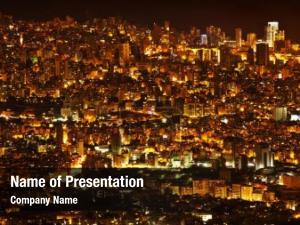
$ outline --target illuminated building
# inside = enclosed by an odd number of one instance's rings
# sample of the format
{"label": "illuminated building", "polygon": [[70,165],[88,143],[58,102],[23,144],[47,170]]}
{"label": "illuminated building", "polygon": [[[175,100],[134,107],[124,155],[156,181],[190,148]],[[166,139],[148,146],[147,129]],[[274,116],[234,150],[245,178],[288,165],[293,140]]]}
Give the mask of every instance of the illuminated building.
{"label": "illuminated building", "polygon": [[236,28],[235,31],[235,35],[236,47],[240,48],[242,45],[242,29],[240,28]]}
{"label": "illuminated building", "polygon": [[77,152],[79,155],[83,155],[84,153],[84,141],[85,140],[81,139],[77,142]]}
{"label": "illuminated building", "polygon": [[217,48],[200,48],[199,53],[200,61],[202,62],[206,62],[204,61],[208,62],[209,61],[214,62],[218,64],[220,63],[220,50]]}
{"label": "illuminated building", "polygon": [[263,201],[268,202],[274,202],[276,200],[275,195],[275,193],[270,191],[265,191],[263,194]]}
{"label": "illuminated building", "polygon": [[180,191],[180,195],[183,196],[188,195],[192,195],[193,193],[193,188],[189,186],[181,186],[179,190]]}
{"label": "illuminated building", "polygon": [[273,119],[276,121],[286,121],[287,119],[287,107],[275,107],[273,111]]}
{"label": "illuminated building", "polygon": [[268,43],[258,43],[256,46],[256,64],[259,65],[267,66],[269,63],[269,48]]}
{"label": "illuminated building", "polygon": [[300,188],[300,175],[298,174],[293,174],[289,175],[284,175],[282,176],[283,184],[284,185],[288,188],[295,189]]}
{"label": "illuminated building", "polygon": [[239,184],[232,184],[231,197],[233,199],[240,199],[241,197],[241,185]]}
{"label": "illuminated building", "polygon": [[124,61],[124,63],[129,61],[131,52],[130,50],[130,46],[128,42],[124,43],[122,43],[120,49],[120,57],[122,61],[123,63]]}
{"label": "illuminated building", "polygon": [[277,33],[279,29],[279,23],[275,21],[271,22],[268,22],[266,29],[266,40],[269,45],[269,47],[274,47],[274,43]]}
{"label": "illuminated building", "polygon": [[208,221],[212,219],[212,217],[213,219],[212,214],[204,213],[196,213],[198,212],[192,214],[195,216],[201,218],[204,224]]}
{"label": "illuminated building", "polygon": [[200,61],[204,62],[207,61],[211,61],[211,53],[210,49],[203,48],[199,50],[199,53]]}
{"label": "illuminated building", "polygon": [[[193,180],[193,194],[198,194],[201,196],[207,195],[208,194],[214,197],[215,191],[216,186],[225,186],[225,181],[223,180],[217,180],[205,179],[201,179],[199,180]],[[225,194],[225,192],[223,188],[224,193],[222,194]],[[227,190],[226,193],[227,195]],[[219,191],[218,193],[220,194]]]}
{"label": "illuminated building", "polygon": [[262,201],[263,199],[263,190],[257,189],[258,190],[254,190],[252,194],[252,201]]}
{"label": "illuminated building", "polygon": [[242,186],[241,187],[241,199],[247,201],[252,201],[253,187],[248,185],[244,185]]}
{"label": "illuminated building", "polygon": [[255,160],[255,166],[256,170],[257,170],[268,167],[273,167],[274,165],[274,155],[269,145],[265,143],[257,143],[255,147],[256,156]]}
{"label": "illuminated building", "polygon": [[208,45],[208,38],[206,34],[202,34],[201,37],[201,45]]}
{"label": "illuminated building", "polygon": [[200,194],[198,195],[203,196],[209,193],[209,181],[206,179],[202,179],[204,180],[193,180],[193,194]]}
{"label": "illuminated building", "polygon": [[225,199],[227,198],[227,186],[225,185],[216,185],[215,187],[215,191],[214,195],[216,198],[220,198]]}
{"label": "illuminated building", "polygon": [[203,117],[204,113],[204,108],[203,104],[197,103],[184,103],[184,114],[185,116],[194,117]]}
{"label": "illuminated building", "polygon": [[284,41],[285,39],[285,31],[283,30],[279,30],[276,35],[275,40],[278,41]]}
{"label": "illuminated building", "polygon": [[247,45],[253,49],[255,50],[256,48],[256,34],[254,33],[248,33],[247,36]]}

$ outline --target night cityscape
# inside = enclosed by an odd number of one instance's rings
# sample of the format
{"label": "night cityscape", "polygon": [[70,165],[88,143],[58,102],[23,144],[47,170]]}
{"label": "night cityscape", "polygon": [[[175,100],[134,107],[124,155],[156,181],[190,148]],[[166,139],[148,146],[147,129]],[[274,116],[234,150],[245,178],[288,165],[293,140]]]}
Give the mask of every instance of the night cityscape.
{"label": "night cityscape", "polygon": [[[75,1],[47,2],[34,5],[38,1],[30,0],[19,5],[14,1],[0,2],[0,225],[36,224],[129,225],[300,225],[300,38],[299,27],[300,23],[299,2],[293,0],[268,6],[272,1],[261,3],[257,0],[248,5],[252,1],[219,1],[219,7],[214,0],[210,3],[183,2],[172,5],[172,1],[152,2],[156,7],[136,1],[102,3]],[[68,196],[80,196],[78,206],[48,207],[13,205],[9,202],[10,193],[21,192],[24,196],[29,193],[34,196],[53,195],[54,189],[22,190],[8,188],[9,177],[18,173],[25,177],[36,176],[50,177],[54,174],[74,174],[85,177],[98,172],[112,177],[122,175],[127,186],[120,189],[81,189],[77,187],[58,190]],[[139,189],[127,188],[130,183],[127,175],[144,178],[145,186]],[[201,11],[198,19],[196,11]]]}

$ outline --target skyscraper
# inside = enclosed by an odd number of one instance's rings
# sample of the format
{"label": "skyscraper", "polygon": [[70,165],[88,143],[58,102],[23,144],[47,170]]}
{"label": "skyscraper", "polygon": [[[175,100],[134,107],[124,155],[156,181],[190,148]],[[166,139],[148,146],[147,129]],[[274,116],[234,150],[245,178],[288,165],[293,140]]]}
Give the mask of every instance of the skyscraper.
{"label": "skyscraper", "polygon": [[255,166],[256,170],[268,167],[272,167],[274,166],[274,162],[273,151],[272,153],[271,148],[268,144],[264,143],[257,143],[255,147],[256,158],[256,162]]}
{"label": "skyscraper", "polygon": [[120,47],[120,56],[123,62],[125,62],[129,61],[130,56],[131,52],[130,46],[128,42],[124,43],[122,43]]}
{"label": "skyscraper", "polygon": [[206,34],[202,34],[201,37],[201,45],[207,45],[208,43],[208,38]]}
{"label": "skyscraper", "polygon": [[257,65],[262,65],[267,66],[269,63],[269,48],[268,43],[262,42],[263,43],[258,43],[256,46],[256,61]]}
{"label": "skyscraper", "polygon": [[273,22],[268,22],[268,24],[266,28],[266,41],[268,42],[269,46],[270,47],[274,47],[274,42],[279,29],[279,23],[276,21],[271,21]]}
{"label": "skyscraper", "polygon": [[254,33],[248,33],[247,36],[247,45],[253,49],[255,50],[256,48],[256,34]]}
{"label": "skyscraper", "polygon": [[240,28],[236,28],[235,30],[235,34],[236,46],[240,48],[242,45],[242,29]]}
{"label": "skyscraper", "polygon": [[275,107],[273,110],[273,119],[276,121],[286,121],[287,119],[287,107]]}

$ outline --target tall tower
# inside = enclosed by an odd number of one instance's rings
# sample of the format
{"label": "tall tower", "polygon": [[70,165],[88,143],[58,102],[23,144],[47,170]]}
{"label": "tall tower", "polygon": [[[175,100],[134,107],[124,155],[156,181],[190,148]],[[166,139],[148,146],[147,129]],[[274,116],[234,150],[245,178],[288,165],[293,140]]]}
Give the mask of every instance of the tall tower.
{"label": "tall tower", "polygon": [[236,47],[240,48],[242,45],[242,29],[240,28],[236,28],[235,31],[235,37],[236,43]]}
{"label": "tall tower", "polygon": [[120,52],[120,56],[123,62],[128,62],[130,57],[131,52],[129,43],[127,42],[122,44],[121,43]]}
{"label": "tall tower", "polygon": [[274,42],[279,29],[279,22],[275,21],[271,21],[273,22],[268,22],[266,29],[266,41],[268,42],[269,46],[270,47],[274,47]]}
{"label": "tall tower", "polygon": [[268,43],[264,43],[264,42],[262,43],[258,43],[256,46],[256,61],[257,65],[262,65],[267,66],[269,63],[269,48]]}
{"label": "tall tower", "polygon": [[269,167],[273,167],[274,165],[274,156],[272,150],[271,152],[271,148],[268,144],[264,143],[258,143],[260,144],[256,144],[255,148],[256,156],[256,162],[255,166],[256,170],[263,168]]}
{"label": "tall tower", "polygon": [[201,45],[208,45],[208,38],[207,34],[202,34],[201,37]]}
{"label": "tall tower", "polygon": [[256,48],[256,34],[254,33],[248,33],[247,36],[247,45],[253,49],[255,50]]}

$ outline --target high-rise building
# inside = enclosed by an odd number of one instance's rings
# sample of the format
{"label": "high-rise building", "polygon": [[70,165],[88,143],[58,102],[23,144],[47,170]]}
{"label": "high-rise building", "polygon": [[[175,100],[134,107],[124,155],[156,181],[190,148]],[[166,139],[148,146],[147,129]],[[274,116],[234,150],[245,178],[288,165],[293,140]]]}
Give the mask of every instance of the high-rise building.
{"label": "high-rise building", "polygon": [[209,48],[201,48],[199,51],[199,57],[201,62],[210,61],[211,61],[211,49]]}
{"label": "high-rise building", "polygon": [[287,119],[287,107],[275,107],[273,111],[273,119],[276,121],[286,121]]}
{"label": "high-rise building", "polygon": [[257,65],[262,65],[267,66],[269,63],[269,48],[268,43],[263,42],[256,44],[256,61]]}
{"label": "high-rise building", "polygon": [[256,34],[254,33],[248,33],[247,36],[247,45],[253,49],[255,50],[256,48]]}
{"label": "high-rise building", "polygon": [[274,43],[277,33],[279,29],[279,23],[276,21],[271,21],[273,22],[268,22],[266,29],[266,41],[268,42],[269,46],[270,47],[274,47]]}
{"label": "high-rise building", "polygon": [[236,28],[235,31],[235,37],[236,43],[236,47],[240,48],[242,45],[242,29],[240,28]]}
{"label": "high-rise building", "polygon": [[124,62],[125,62],[129,61],[131,52],[129,43],[127,42],[122,44],[121,43],[120,52],[120,56],[123,61]]}
{"label": "high-rise building", "polygon": [[273,167],[274,165],[274,155],[269,145],[265,143],[257,143],[255,147],[256,158],[255,159],[255,166],[256,170],[268,167]]}
{"label": "high-rise building", "polygon": [[208,45],[208,38],[207,34],[202,34],[201,37],[201,43],[200,41],[201,45]]}

